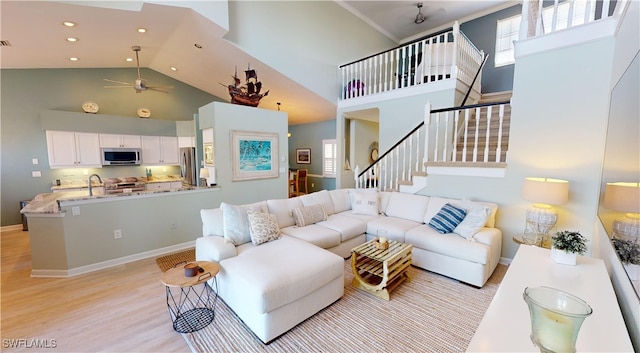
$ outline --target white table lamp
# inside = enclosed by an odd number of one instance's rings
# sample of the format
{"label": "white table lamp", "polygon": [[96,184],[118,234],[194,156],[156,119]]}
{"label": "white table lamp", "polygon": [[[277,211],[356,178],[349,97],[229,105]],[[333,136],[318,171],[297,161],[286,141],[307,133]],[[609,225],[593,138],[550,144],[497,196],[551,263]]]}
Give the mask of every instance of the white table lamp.
{"label": "white table lamp", "polygon": [[539,245],[549,245],[550,239],[549,231],[556,225],[558,217],[557,211],[553,209],[551,205],[560,205],[568,202],[568,181],[564,180],[545,178],[525,178],[522,193],[522,198],[535,204],[526,211],[526,224],[523,238],[535,239],[535,243]]}
{"label": "white table lamp", "polygon": [[620,239],[635,241],[640,237],[640,183],[626,182],[616,182],[612,183],[607,183],[605,188],[604,203],[604,207],[609,209],[626,212],[624,217],[617,219],[613,222],[613,237]]}
{"label": "white table lamp", "polygon": [[203,186],[207,186],[207,178],[211,177],[210,176],[209,171],[207,168],[201,168],[200,171],[200,178],[203,179]]}

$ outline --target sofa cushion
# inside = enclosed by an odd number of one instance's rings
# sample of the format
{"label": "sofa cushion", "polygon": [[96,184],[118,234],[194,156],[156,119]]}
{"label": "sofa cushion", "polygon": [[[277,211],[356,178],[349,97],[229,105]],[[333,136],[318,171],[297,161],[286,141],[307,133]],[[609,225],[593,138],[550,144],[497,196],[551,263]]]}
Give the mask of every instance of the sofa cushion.
{"label": "sofa cushion", "polygon": [[363,220],[357,218],[351,217],[341,214],[336,214],[329,216],[327,220],[316,224],[336,231],[340,233],[342,242],[346,241],[353,238],[366,232],[367,222]]}
{"label": "sofa cushion", "polygon": [[491,252],[489,246],[479,242],[469,241],[455,234],[441,234],[427,225],[421,225],[407,231],[405,235],[405,242],[411,244],[415,247],[454,258],[482,264],[487,264]]}
{"label": "sofa cushion", "polygon": [[250,226],[250,233],[251,241],[255,246],[265,243],[269,241],[278,239],[281,235],[276,216],[268,213],[248,211],[248,218]]}
{"label": "sofa cushion", "polygon": [[239,206],[222,202],[220,208],[222,209],[223,215],[224,238],[226,239],[235,245],[240,245],[251,241],[249,222],[247,211],[266,212],[265,203],[261,202]]}
{"label": "sofa cushion", "polygon": [[372,192],[355,190],[352,194],[352,202],[351,209],[354,214],[361,214],[366,215],[375,216],[379,214],[379,202],[377,192]]}
{"label": "sofa cushion", "polygon": [[325,211],[328,216],[335,213],[333,202],[327,190],[323,190],[315,192],[309,194],[303,195],[299,197],[302,203],[305,207],[311,206],[319,204],[323,205]]}
{"label": "sofa cushion", "polygon": [[483,228],[486,223],[488,218],[492,212],[490,208],[486,206],[476,206],[466,207],[462,204],[460,204],[461,207],[466,209],[467,213],[465,217],[461,223],[457,225],[453,232],[469,240],[473,238],[473,237],[479,230]]}
{"label": "sofa cushion", "polygon": [[461,201],[457,199],[439,197],[435,196],[429,197],[429,202],[427,206],[427,209],[424,216],[423,223],[428,224],[431,219],[435,216],[446,203],[450,203],[455,205]]}
{"label": "sofa cushion", "polygon": [[304,207],[300,207],[293,209],[292,213],[295,220],[296,226],[302,227],[308,225],[327,220],[327,214],[323,205],[324,204],[315,204],[315,205]]}
{"label": "sofa cushion", "polygon": [[295,221],[291,211],[295,208],[300,207],[304,207],[299,197],[295,197],[295,198],[267,200],[268,212],[272,214],[275,214],[278,220],[279,227],[283,228],[295,225]]}
{"label": "sofa cushion", "polygon": [[437,231],[441,233],[451,233],[462,221],[465,217],[466,211],[451,204],[447,202],[441,209],[429,222],[428,225],[433,228]]}
{"label": "sofa cushion", "polygon": [[344,260],[335,254],[300,240],[288,236],[284,236],[277,240],[269,242],[256,247],[250,246],[246,248],[236,256],[220,262],[220,286],[233,289],[232,295],[241,297],[242,302],[248,307],[249,311],[259,314],[266,313],[293,302],[321,288],[336,278],[344,275]]}
{"label": "sofa cushion", "polygon": [[484,207],[488,207],[491,211],[485,222],[484,226],[490,228],[495,228],[495,217],[498,209],[498,205],[494,203],[478,201],[472,201],[468,199],[464,199],[456,202],[454,204],[469,211],[471,209],[479,208]]}
{"label": "sofa cushion", "polygon": [[341,234],[337,231],[316,224],[312,224],[303,227],[293,226],[282,228],[281,231],[284,234],[289,235],[317,246],[326,249],[339,245],[341,242]]}
{"label": "sofa cushion", "polygon": [[328,191],[334,207],[334,213],[338,213],[346,211],[351,209],[351,203],[349,195],[349,189],[336,189]]}
{"label": "sofa cushion", "polygon": [[395,192],[390,195],[388,204],[384,213],[388,216],[410,220],[416,222],[423,223],[425,214],[429,200],[429,196],[424,196],[397,192]]}
{"label": "sofa cushion", "polygon": [[222,236],[224,235],[223,218],[223,212],[219,207],[214,209],[201,209],[200,213],[202,222],[203,223],[202,234],[204,236],[208,236],[213,235]]}
{"label": "sofa cushion", "polygon": [[376,236],[379,230],[383,230],[387,231],[386,237],[391,240],[404,242],[404,235],[408,230],[421,225],[421,223],[405,219],[393,217],[385,217],[383,216],[367,222],[367,233]]}

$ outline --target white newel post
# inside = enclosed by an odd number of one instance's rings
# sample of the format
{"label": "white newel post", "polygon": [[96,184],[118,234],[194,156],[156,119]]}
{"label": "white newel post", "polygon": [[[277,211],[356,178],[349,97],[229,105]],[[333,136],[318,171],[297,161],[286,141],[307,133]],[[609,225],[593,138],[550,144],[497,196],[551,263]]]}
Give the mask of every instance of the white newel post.
{"label": "white newel post", "polygon": [[429,144],[430,121],[431,109],[431,104],[429,100],[425,105],[424,121],[425,133],[424,146],[423,161],[423,165],[424,165],[428,162]]}

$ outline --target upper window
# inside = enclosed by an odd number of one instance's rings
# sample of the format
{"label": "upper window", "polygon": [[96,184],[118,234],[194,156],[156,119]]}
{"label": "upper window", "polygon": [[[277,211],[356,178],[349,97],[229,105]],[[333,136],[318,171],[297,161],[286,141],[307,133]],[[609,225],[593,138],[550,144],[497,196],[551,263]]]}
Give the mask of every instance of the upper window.
{"label": "upper window", "polygon": [[[553,27],[554,17],[554,6],[550,6],[543,9],[542,14],[542,19],[543,33],[548,33],[568,28],[569,26],[569,18],[571,18],[571,27],[593,21],[595,14],[595,5],[589,3],[585,1],[577,1],[571,2],[567,1],[557,5],[557,12],[555,20],[555,28]],[[494,63],[496,68],[497,67],[515,63],[513,42],[519,39],[519,31],[521,20],[521,14],[501,20],[497,20],[496,43]],[[570,7],[573,2],[573,8]]]}
{"label": "upper window", "polygon": [[337,175],[337,144],[336,139],[329,139],[327,140],[322,140],[323,152],[323,177],[330,177],[335,178]]}
{"label": "upper window", "polygon": [[497,25],[496,43],[494,63],[496,67],[512,64],[515,62],[514,55],[514,47],[513,42],[518,39],[521,19],[521,15],[517,15],[506,19],[498,20]]}

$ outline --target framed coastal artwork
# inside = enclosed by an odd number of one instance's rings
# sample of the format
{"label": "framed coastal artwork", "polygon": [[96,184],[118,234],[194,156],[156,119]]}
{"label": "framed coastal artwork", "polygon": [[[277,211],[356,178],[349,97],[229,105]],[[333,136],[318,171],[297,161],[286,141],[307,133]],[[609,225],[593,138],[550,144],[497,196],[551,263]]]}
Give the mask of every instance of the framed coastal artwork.
{"label": "framed coastal artwork", "polygon": [[311,162],[311,150],[308,148],[304,148],[300,149],[296,149],[296,160],[298,164],[310,164]]}
{"label": "framed coastal artwork", "polygon": [[232,180],[237,181],[270,178],[277,178],[279,169],[278,162],[278,133],[255,132],[231,130],[232,170]]}

